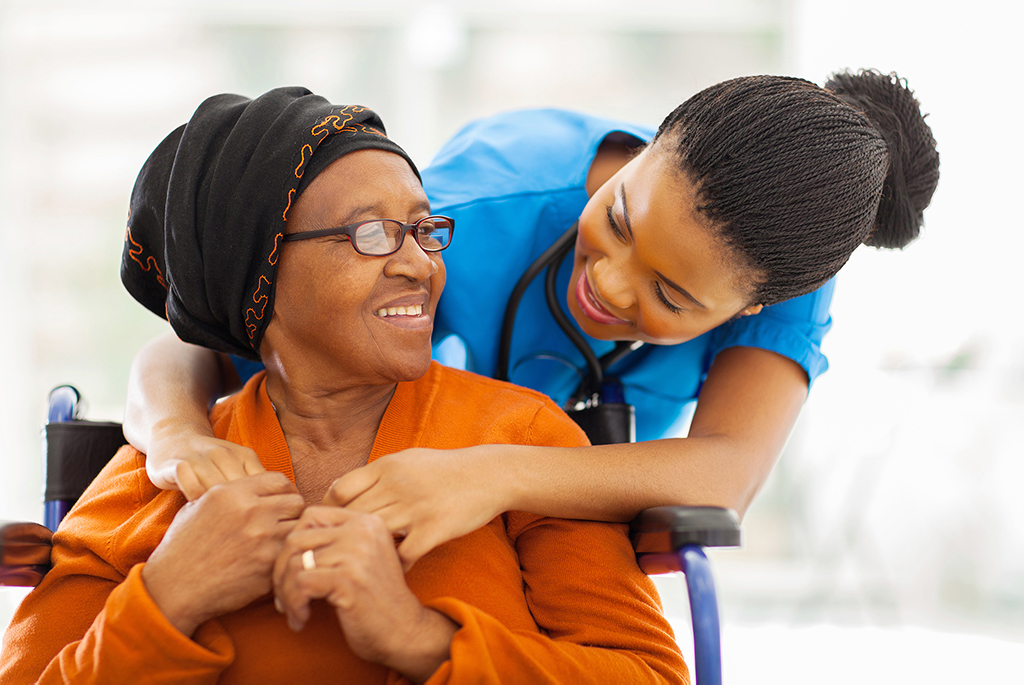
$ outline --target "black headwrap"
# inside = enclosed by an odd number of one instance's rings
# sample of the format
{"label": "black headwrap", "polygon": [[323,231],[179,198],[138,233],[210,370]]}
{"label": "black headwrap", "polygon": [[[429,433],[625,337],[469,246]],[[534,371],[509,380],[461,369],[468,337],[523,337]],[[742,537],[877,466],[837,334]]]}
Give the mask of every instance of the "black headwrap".
{"label": "black headwrap", "polygon": [[255,359],[273,308],[278,251],[291,205],[314,177],[342,155],[368,147],[400,154],[418,175],[414,164],[400,147],[386,137],[382,120],[370,109],[358,106],[337,106],[301,87],[275,89],[253,100],[227,93],[203,101],[189,122],[167,135],[145,163],[133,188],[121,268],[121,280],[132,295],[153,312],[168,319],[178,336],[185,341]]}

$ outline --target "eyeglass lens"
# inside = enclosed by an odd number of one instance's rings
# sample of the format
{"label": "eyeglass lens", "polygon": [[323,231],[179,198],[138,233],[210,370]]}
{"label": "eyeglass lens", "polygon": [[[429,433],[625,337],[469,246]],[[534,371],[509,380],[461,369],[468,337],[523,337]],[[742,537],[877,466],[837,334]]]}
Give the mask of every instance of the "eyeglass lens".
{"label": "eyeglass lens", "polygon": [[[397,251],[401,244],[406,230],[404,225],[394,220],[378,220],[365,223],[357,228],[354,237],[354,245],[360,252],[370,255],[385,255]],[[447,247],[451,239],[452,231],[452,222],[440,217],[429,217],[415,224],[416,238],[420,246],[427,252],[439,251]]]}

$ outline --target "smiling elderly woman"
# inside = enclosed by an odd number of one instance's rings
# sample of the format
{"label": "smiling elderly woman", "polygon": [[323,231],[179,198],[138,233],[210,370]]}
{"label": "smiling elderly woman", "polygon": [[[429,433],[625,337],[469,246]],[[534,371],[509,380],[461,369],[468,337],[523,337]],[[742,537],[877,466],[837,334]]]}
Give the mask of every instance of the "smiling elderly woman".
{"label": "smiling elderly woman", "polygon": [[579,446],[586,440],[574,423],[543,395],[431,363],[429,334],[446,273],[439,251],[452,239],[454,225],[443,217],[432,217],[415,168],[371,110],[333,105],[303,89],[278,89],[253,100],[226,95],[204,101],[188,124],[170,134],[147,161],[134,188],[121,275],[132,295],[169,321],[185,340],[264,361],[267,370],[210,412],[215,435],[253,448],[268,471],[214,487],[193,503],[149,483],[143,454],[127,446],[118,452],[54,535],[54,568],[22,604],[5,637],[0,677],[3,682],[399,682],[407,680],[438,682],[684,682],[688,676],[651,582],[637,568],[623,527],[509,512],[437,548],[405,572],[382,519],[320,502],[336,478],[383,455],[411,447],[454,448],[487,442]]}

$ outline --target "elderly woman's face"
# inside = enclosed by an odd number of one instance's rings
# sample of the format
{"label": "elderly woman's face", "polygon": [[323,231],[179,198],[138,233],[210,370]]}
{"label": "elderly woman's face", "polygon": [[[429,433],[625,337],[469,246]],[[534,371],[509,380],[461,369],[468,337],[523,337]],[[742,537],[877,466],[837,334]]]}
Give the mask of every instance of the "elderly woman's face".
{"label": "elderly woman's face", "polygon": [[[389,383],[420,378],[430,364],[433,319],[446,274],[440,254],[424,252],[409,233],[400,249],[387,257],[359,255],[343,235],[281,243],[274,310],[261,350],[269,365],[279,364],[291,382],[306,377],[329,384],[357,385]],[[395,219],[408,224],[429,215],[429,202],[418,179],[402,156],[368,148],[342,156],[314,179],[289,211],[287,227],[288,234],[338,227],[372,219]]]}

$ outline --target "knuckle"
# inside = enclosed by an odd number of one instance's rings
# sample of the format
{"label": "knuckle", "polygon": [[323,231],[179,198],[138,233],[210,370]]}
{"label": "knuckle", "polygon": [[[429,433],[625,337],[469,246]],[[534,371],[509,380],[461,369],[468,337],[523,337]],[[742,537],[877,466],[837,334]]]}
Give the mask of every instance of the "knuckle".
{"label": "knuckle", "polygon": [[280,544],[270,544],[266,545],[261,545],[257,550],[257,557],[260,565],[268,567],[273,565],[277,558],[280,548]]}
{"label": "knuckle", "polygon": [[212,505],[220,507],[228,505],[234,499],[232,491],[226,484],[219,483],[213,485],[207,489],[204,497],[204,501],[208,502]]}
{"label": "knuckle", "polygon": [[388,528],[383,518],[378,515],[367,515],[364,524],[368,532],[375,535],[388,534]]}
{"label": "knuckle", "polygon": [[362,548],[367,551],[375,546],[378,542],[386,537],[390,539],[390,535],[383,521],[379,516],[371,515],[367,515],[358,518],[352,522],[351,532],[356,543]]}
{"label": "knuckle", "polygon": [[174,473],[176,478],[180,479],[191,475],[193,471],[193,467],[188,461],[180,460],[174,466]]}
{"label": "knuckle", "polygon": [[312,579],[306,574],[297,574],[294,579],[293,583],[294,589],[297,593],[303,596],[310,596],[315,588]]}
{"label": "knuckle", "polygon": [[224,444],[218,441],[216,442],[208,443],[206,446],[205,451],[208,457],[217,457],[225,453],[227,450]]}
{"label": "knuckle", "polygon": [[376,525],[379,520],[382,524],[380,517],[366,514],[353,518],[350,524],[352,531],[362,537],[366,537],[374,533],[376,529]]}
{"label": "knuckle", "polygon": [[247,517],[240,529],[240,537],[252,543],[262,541],[264,532],[260,526],[250,518]]}
{"label": "knuckle", "polygon": [[256,478],[264,478],[273,486],[280,489],[281,488],[290,487],[291,481],[283,473],[275,471],[270,471],[265,474],[261,474]]}

